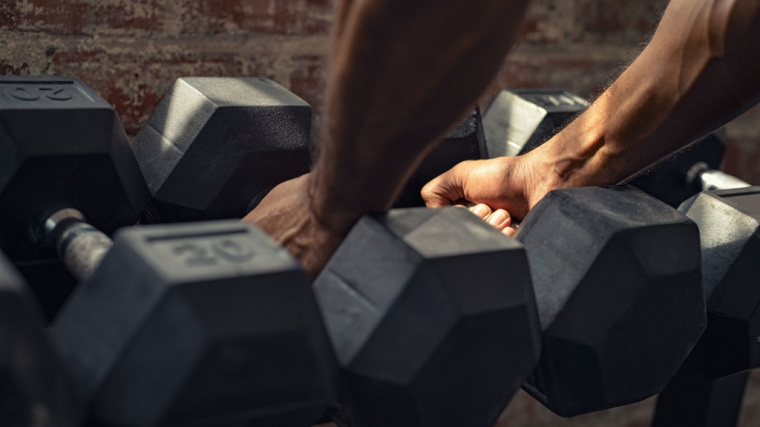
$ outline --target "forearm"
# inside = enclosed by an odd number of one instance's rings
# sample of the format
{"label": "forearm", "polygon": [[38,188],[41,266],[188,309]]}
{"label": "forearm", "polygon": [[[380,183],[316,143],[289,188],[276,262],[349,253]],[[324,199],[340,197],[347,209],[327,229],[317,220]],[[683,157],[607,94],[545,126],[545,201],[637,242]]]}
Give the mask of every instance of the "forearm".
{"label": "forearm", "polygon": [[439,137],[470,108],[495,74],[517,31],[527,0],[463,0],[451,1],[429,0],[365,0],[352,2],[344,1],[337,7],[342,15],[332,61],[332,74],[328,89],[327,117],[322,136],[321,153],[311,177],[311,193],[315,210],[358,216],[361,212],[387,210],[407,176]]}
{"label": "forearm", "polygon": [[754,45],[760,38],[760,6],[756,0],[673,0],[668,7],[652,40],[642,53],[618,79],[587,111],[549,142],[533,153],[533,159],[553,182],[546,184],[549,189],[566,187],[617,183],[665,156],[722,125],[757,102],[760,91],[760,53]]}

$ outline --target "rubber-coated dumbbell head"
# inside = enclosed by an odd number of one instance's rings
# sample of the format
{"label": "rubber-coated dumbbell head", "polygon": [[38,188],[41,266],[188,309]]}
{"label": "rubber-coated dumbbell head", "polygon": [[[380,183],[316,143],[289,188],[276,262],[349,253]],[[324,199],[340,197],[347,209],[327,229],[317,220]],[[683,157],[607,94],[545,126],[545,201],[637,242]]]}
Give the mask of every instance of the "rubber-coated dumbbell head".
{"label": "rubber-coated dumbbell head", "polygon": [[333,399],[336,365],[308,280],[298,262],[256,227],[232,221],[166,226],[150,226],[118,232],[114,245],[90,280],[79,288],[56,318],[52,330],[93,418],[109,425],[131,426],[184,425],[275,425],[279,426],[310,425]]}
{"label": "rubber-coated dumbbell head", "polygon": [[760,313],[758,309],[760,301],[760,289],[757,285],[758,279],[758,258],[760,254],[760,187],[750,187],[742,189],[723,190],[704,192],[685,202],[679,209],[698,224],[700,233],[705,292],[708,311],[708,327],[690,360],[704,373],[716,378],[755,368],[760,366]]}
{"label": "rubber-coated dumbbell head", "polygon": [[78,427],[82,414],[82,410],[73,387],[56,350],[51,342],[47,331],[43,329],[43,322],[37,306],[22,280],[16,273],[10,263],[0,253],[0,424],[10,426],[71,427]]}
{"label": "rubber-coated dumbbell head", "polygon": [[353,426],[491,426],[536,362],[538,354],[538,326],[525,253],[521,246],[462,208],[439,209],[400,209],[381,215],[366,216],[359,220],[315,282],[314,289],[330,337],[344,374],[346,412],[341,416]]}
{"label": "rubber-coated dumbbell head", "polygon": [[483,117],[483,123],[489,158],[505,156],[517,156],[528,152],[545,142],[574,117],[581,113],[588,107],[588,103],[581,98],[566,91],[554,89],[515,89],[511,90],[503,90],[495,96],[485,111]]}
{"label": "rubber-coated dumbbell head", "polygon": [[147,222],[173,222],[244,217],[275,184],[308,173],[311,163],[310,142],[316,127],[312,109],[306,102],[271,80],[262,78],[211,78],[190,77],[178,79],[134,140],[132,146],[153,197]]}
{"label": "rubber-coated dumbbell head", "polygon": [[118,117],[113,108],[93,90],[76,78],[66,77],[19,77],[1,76],[0,81],[0,246],[14,263],[39,263],[56,259],[55,253],[42,245],[40,230],[46,215],[65,207],[72,207],[82,212],[93,226],[108,234],[123,226],[134,224],[149,201],[149,194]]}
{"label": "rubber-coated dumbbell head", "polygon": [[526,247],[543,333],[543,352],[538,366],[525,388],[531,394],[560,416],[571,416],[638,401],[658,393],[666,386],[695,344],[705,327],[705,310],[701,282],[699,238],[695,224],[674,209],[633,187],[590,187],[551,191],[527,216],[516,237]]}

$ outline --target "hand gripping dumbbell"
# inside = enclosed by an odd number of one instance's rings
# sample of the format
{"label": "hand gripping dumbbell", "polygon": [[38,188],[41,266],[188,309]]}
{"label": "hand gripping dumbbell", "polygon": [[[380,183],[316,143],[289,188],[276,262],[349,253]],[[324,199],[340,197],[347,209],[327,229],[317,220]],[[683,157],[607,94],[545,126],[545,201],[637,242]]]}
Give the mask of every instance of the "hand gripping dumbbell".
{"label": "hand gripping dumbbell", "polygon": [[[552,192],[529,213],[515,237],[526,245],[544,334],[544,348],[541,361],[525,387],[530,393],[556,413],[566,416],[594,411],[637,401],[658,393],[665,387],[696,342],[704,327],[704,305],[701,289],[698,237],[693,223],[653,198],[627,187],[573,189]],[[499,93],[486,110],[483,118],[489,155],[520,155],[542,144],[588,105],[585,101],[565,91],[545,89],[521,89]]]}
{"label": "hand gripping dumbbell", "polygon": [[[567,91],[552,89],[515,89],[501,91],[492,101],[484,113],[483,121],[489,157],[508,156],[515,156],[527,153],[550,139],[575,117],[585,111],[589,104],[583,99]],[[699,191],[686,180],[687,171],[696,163],[703,162],[710,168],[718,168],[726,147],[719,131],[693,143],[650,168],[636,175],[629,183],[676,208],[684,201]]]}
{"label": "hand gripping dumbbell", "polygon": [[[53,258],[56,250],[67,268],[83,283],[56,317],[51,331],[92,421],[123,426],[179,424],[222,425],[246,422],[258,425],[309,424],[332,398],[332,356],[306,276],[295,260],[254,227],[235,223],[189,225],[183,228],[160,227],[125,231],[114,245],[104,232],[136,217],[135,201],[148,202],[147,189],[112,108],[77,79],[59,78],[48,80],[6,79],[6,97],[0,101],[4,129],[13,137],[1,141],[7,150],[24,147],[31,164],[22,163],[3,188],[3,201],[12,207],[1,230],[12,236],[16,259]],[[58,99],[41,101],[45,108],[38,111],[19,102],[20,93],[54,93]],[[27,107],[47,118],[45,131],[34,131]],[[73,143],[58,145],[52,135],[65,135]],[[100,197],[89,186],[113,192]],[[17,114],[28,121],[15,122],[7,119]],[[48,153],[39,160],[27,153]],[[44,171],[45,179],[34,179]],[[136,193],[139,197],[117,197]]]}

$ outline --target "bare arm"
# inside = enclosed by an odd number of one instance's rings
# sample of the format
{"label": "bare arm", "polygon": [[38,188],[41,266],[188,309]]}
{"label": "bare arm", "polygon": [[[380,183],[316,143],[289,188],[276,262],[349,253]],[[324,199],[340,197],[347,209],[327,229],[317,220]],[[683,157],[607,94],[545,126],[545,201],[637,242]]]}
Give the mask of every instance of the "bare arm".
{"label": "bare arm", "polygon": [[496,73],[517,32],[528,0],[339,0],[335,28],[326,120],[323,130],[320,156],[311,174],[281,184],[273,189],[244,220],[256,223],[300,259],[308,271],[314,275],[320,271],[352,225],[363,213],[387,209],[416,165],[453,123],[467,112]]}
{"label": "bare arm", "polygon": [[758,101],[760,93],[760,51],[757,47],[760,37],[760,2],[756,0],[673,0],[669,5],[651,42],[643,52],[606,92],[580,117],[534,154],[535,161],[551,180],[546,188],[616,183],[715,129],[746,110]]}
{"label": "bare arm", "polygon": [[760,94],[760,50],[755,46],[760,39],[760,0],[671,0],[652,40],[642,53],[616,81],[586,112],[544,145],[523,156],[464,162],[427,184],[423,190],[423,197],[429,207],[448,205],[460,198],[506,211],[519,220],[549,191],[556,188],[617,183],[720,126],[757,102]]}
{"label": "bare arm", "polygon": [[343,0],[338,9],[343,19],[340,23],[332,64],[332,74],[328,90],[327,122],[323,133],[321,155],[311,176],[310,190],[314,210],[322,221],[336,220],[342,223],[354,221],[362,212],[387,210],[414,166],[455,121],[466,113],[496,73],[517,32],[528,0],[371,0],[357,1]]}

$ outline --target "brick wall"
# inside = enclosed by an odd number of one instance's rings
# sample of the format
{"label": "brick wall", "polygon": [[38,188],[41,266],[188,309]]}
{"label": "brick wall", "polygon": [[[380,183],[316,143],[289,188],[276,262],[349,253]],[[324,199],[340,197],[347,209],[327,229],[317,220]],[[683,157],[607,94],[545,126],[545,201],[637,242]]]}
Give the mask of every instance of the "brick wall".
{"label": "brick wall", "polygon": [[262,76],[271,78],[290,88],[315,105],[320,105],[324,90],[325,70],[332,6],[331,0],[227,0],[205,1],[183,0],[12,0],[0,2],[0,74],[56,74],[77,76],[97,90],[117,108],[129,133],[136,133],[174,80],[182,76]]}
{"label": "brick wall", "polygon": [[[333,0],[9,0],[0,2],[0,74],[48,74],[75,75],[91,85],[117,108],[129,133],[135,134],[175,78],[190,75],[228,76],[265,76],[276,80],[301,96],[322,111]],[[506,61],[493,86],[482,98],[484,103],[499,87],[561,87],[587,97],[597,93],[622,66],[628,62],[653,30],[665,2],[661,0],[534,0],[524,27],[523,38]],[[757,109],[728,127],[730,142],[725,169],[753,182],[760,182],[760,148],[756,142],[760,133],[757,123],[760,113]]]}
{"label": "brick wall", "polygon": [[[4,0],[0,2],[0,74],[38,75],[43,74],[75,75],[94,87],[117,108],[129,133],[135,134],[173,81],[179,76],[264,76],[276,80],[306,99],[320,111],[323,105],[333,0]],[[483,102],[500,87],[560,87],[588,97],[598,93],[620,67],[629,62],[656,25],[664,0],[534,0],[524,27],[522,40],[507,60]],[[501,425],[522,426],[646,426],[651,413],[652,401],[565,421],[554,416],[524,394],[519,394],[505,413]],[[751,182],[760,182],[760,109],[756,108],[727,127],[730,145],[724,168]],[[752,380],[744,412],[743,425],[749,425],[760,407],[759,379]]]}

